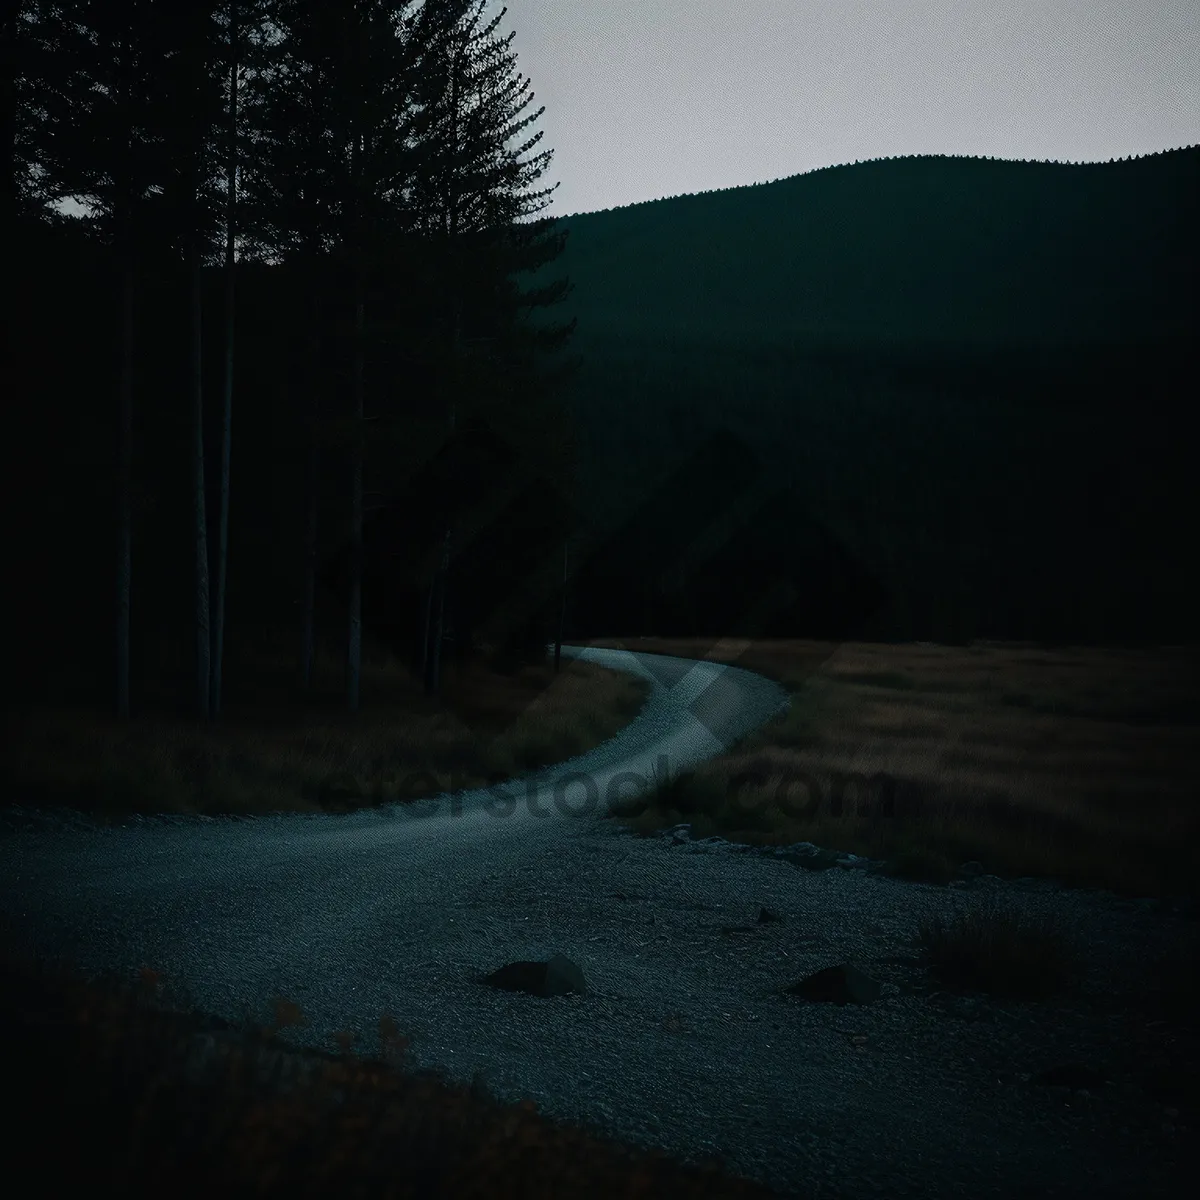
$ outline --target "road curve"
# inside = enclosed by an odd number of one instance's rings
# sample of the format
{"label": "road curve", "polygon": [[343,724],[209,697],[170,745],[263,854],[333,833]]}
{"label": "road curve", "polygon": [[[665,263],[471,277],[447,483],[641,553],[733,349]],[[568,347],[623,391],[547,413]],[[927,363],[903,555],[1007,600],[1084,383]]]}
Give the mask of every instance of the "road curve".
{"label": "road curve", "polygon": [[369,958],[358,959],[348,935],[367,913],[392,908],[402,896],[439,895],[453,905],[456,889],[482,877],[516,870],[546,852],[546,843],[594,828],[611,802],[643,793],[668,771],[672,775],[713,756],[788,706],[787,691],[759,675],[727,665],[618,650],[563,646],[563,654],[643,676],[652,686],[642,712],[620,733],[586,754],[508,785],[462,792],[410,805],[393,804],[342,815],[276,814],[248,819],[188,817],[136,819],[126,825],[96,828],[85,822],[8,828],[0,839],[0,914],[6,938],[24,953],[66,958],[87,970],[128,971],[150,962],[224,1008],[247,1006],[261,1012],[269,990],[288,986],[309,993],[313,972],[325,976],[320,990],[336,1004],[333,971],[352,995],[356,976],[375,970]]}
{"label": "road curve", "polygon": [[[0,839],[0,936],[28,954],[69,961],[85,972],[132,974],[146,964],[185,992],[197,1010],[231,1022],[270,1020],[276,995],[298,1004],[305,1022],[280,1034],[285,1043],[333,1051],[338,1031],[358,1031],[360,1052],[376,1053],[379,1016],[393,1017],[416,1066],[440,1068],[463,1085],[479,1071],[505,1104],[529,1097],[543,1114],[689,1162],[720,1154],[731,1173],[816,1200],[901,1194],[951,1200],[997,1193],[1089,1200],[1182,1192],[1183,1144],[1131,1084],[1100,1103],[1059,1105],[1000,1075],[1076,1060],[1082,1039],[1111,1038],[1105,1013],[1045,1006],[1025,1015],[1004,1004],[952,1009],[930,1002],[911,948],[920,924],[961,915],[971,893],[922,885],[862,870],[805,870],[780,859],[619,835],[600,806],[710,757],[787,705],[782,687],[737,667],[625,651],[570,648],[570,655],[644,675],[652,690],[638,718],[608,743],[517,786],[341,815],[143,821],[116,828],[12,827]],[[1148,949],[1181,936],[1158,916],[1083,894],[997,883],[987,887],[1033,920],[1054,919],[1073,931],[1103,997],[1142,979],[1129,967]],[[584,971],[587,993],[540,998],[487,987],[482,977],[511,961],[543,960],[560,952]],[[874,1005],[790,1004],[780,994],[813,971],[852,961],[888,990]],[[744,934],[765,908],[783,918]]]}

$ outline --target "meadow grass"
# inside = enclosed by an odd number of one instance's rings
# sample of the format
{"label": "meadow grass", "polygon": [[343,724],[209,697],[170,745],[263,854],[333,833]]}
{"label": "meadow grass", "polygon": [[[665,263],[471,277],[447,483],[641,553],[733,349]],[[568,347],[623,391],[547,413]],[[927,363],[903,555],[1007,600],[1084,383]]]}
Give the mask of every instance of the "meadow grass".
{"label": "meadow grass", "polygon": [[[1105,889],[1121,895],[1194,903],[1200,886],[1200,772],[1195,755],[1200,693],[1197,647],[1084,649],[988,644],[961,647],[782,641],[641,638],[596,640],[595,645],[727,663],[761,673],[789,689],[790,709],[719,756],[615,807],[612,818],[643,837],[687,822],[693,839],[717,836],[746,845],[783,846],[804,842],[881,861],[885,874],[923,884],[947,885],[969,861],[978,873],[1051,880],[1070,887]],[[1081,966],[1067,932],[1052,921],[1034,922],[993,902],[972,905],[958,920],[921,922],[914,941],[929,972],[944,988],[1036,1002],[1079,987]],[[1196,944],[1188,944],[1147,963],[1140,1000],[1167,1023],[1191,1017],[1200,965]]]}
{"label": "meadow grass", "polygon": [[790,691],[791,709],[723,754],[620,806],[616,817],[642,835],[688,821],[696,838],[715,835],[758,846],[805,842],[885,861],[892,874],[944,884],[969,860],[997,876],[1048,878],[1069,886],[1164,899],[1194,899],[1200,877],[1200,764],[1195,753],[1200,712],[1200,652],[1196,648],[1080,649],[977,644],[969,647],[698,639],[592,643],[729,663],[771,676]]}
{"label": "meadow grass", "polygon": [[124,821],[130,814],[254,815],[274,812],[339,813],[380,804],[415,801],[446,792],[491,785],[582,754],[612,737],[630,722],[645,702],[649,685],[629,674],[564,657],[557,676],[551,663],[505,664],[485,646],[473,662],[445,664],[440,695],[429,698],[411,668],[382,650],[364,653],[359,712],[347,712],[342,659],[325,646],[317,655],[310,689],[297,688],[294,656],[268,641],[241,648],[227,673],[230,694],[217,721],[202,724],[179,701],[192,693],[187,668],[164,650],[155,657],[159,669],[142,690],[146,700],[129,723],[87,705],[33,704],[17,721],[7,765],[11,800],[31,808],[71,808],[103,823]]}

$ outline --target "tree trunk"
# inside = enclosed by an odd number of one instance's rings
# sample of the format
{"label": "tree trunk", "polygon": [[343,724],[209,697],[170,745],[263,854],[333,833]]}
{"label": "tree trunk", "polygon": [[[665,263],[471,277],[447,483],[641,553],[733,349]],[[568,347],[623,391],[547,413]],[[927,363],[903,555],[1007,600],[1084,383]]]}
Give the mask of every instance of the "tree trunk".
{"label": "tree trunk", "polygon": [[[362,627],[363,513],[363,462],[365,450],[364,375],[365,305],[365,230],[363,198],[365,186],[364,158],[367,121],[361,93],[357,93],[351,123],[350,185],[352,206],[351,243],[353,254],[353,296],[354,318],[352,345],[352,368],[353,412],[351,446],[350,582],[347,670],[348,708],[353,713],[358,711],[360,700]],[[366,57],[366,34],[362,12],[355,9],[355,64],[360,77],[364,70]]]}
{"label": "tree trunk", "polygon": [[197,666],[197,711],[202,720],[210,717],[210,676],[211,634],[209,616],[209,582],[206,513],[202,378],[202,297],[199,247],[194,242],[189,252],[191,338],[190,355],[190,388],[192,400],[193,431],[193,493],[195,548],[195,611]]}
{"label": "tree trunk", "polygon": [[[448,427],[451,445],[455,430],[457,390],[460,379],[462,274],[458,243],[459,229],[458,198],[452,180],[446,193],[447,245],[451,255],[452,279],[452,310],[450,314],[451,356],[451,388]],[[448,568],[450,555],[451,527],[447,518],[443,539],[441,561],[438,573],[438,591],[431,651],[430,692],[435,695],[440,691],[440,668]],[[458,95],[459,79],[458,54],[457,50],[450,78],[451,149],[456,153],[458,148]]]}
{"label": "tree trunk", "polygon": [[130,621],[131,599],[131,484],[132,462],[132,384],[134,349],[134,315],[133,311],[134,269],[131,246],[126,238],[122,268],[122,338],[119,395],[117,498],[116,631],[116,703],[118,719],[127,720],[130,715]]}
{"label": "tree trunk", "polygon": [[643,585],[644,607],[642,626],[644,631],[641,637],[646,638],[653,636],[652,602],[653,557],[650,552],[649,533],[643,530]]}
{"label": "tree trunk", "polygon": [[363,561],[363,438],[365,421],[364,400],[364,283],[360,250],[360,256],[355,268],[354,297],[353,384],[354,415],[351,456],[350,576],[349,630],[347,670],[348,702],[350,712],[358,712],[360,698],[362,573]]}
{"label": "tree trunk", "polygon": [[[441,561],[438,572],[437,602],[431,650],[430,684],[427,690],[435,696],[440,691],[440,672],[446,596],[451,544],[451,526],[447,520],[443,538]],[[456,412],[456,397],[453,389],[458,386],[458,371],[461,342],[461,302],[456,302],[454,323],[452,372],[453,376],[449,415],[449,436],[452,443],[455,434]]]}
{"label": "tree trunk", "polygon": [[444,625],[445,601],[451,537],[449,526],[444,532],[441,560],[436,578],[437,599],[432,634],[429,678],[430,682],[428,690],[430,694],[437,695],[440,689],[441,649]]}
{"label": "tree trunk", "polygon": [[123,721],[130,717],[131,561],[132,530],[131,525],[133,378],[135,347],[134,298],[136,267],[134,242],[133,177],[129,107],[131,103],[129,78],[130,49],[127,41],[118,51],[116,44],[109,44],[119,63],[117,72],[120,110],[126,126],[126,138],[122,157],[119,202],[121,206],[119,229],[122,279],[122,320],[119,394],[117,475],[116,649],[116,704],[118,718]]}
{"label": "tree trunk", "polygon": [[557,675],[559,671],[564,628],[567,582],[568,542],[564,538],[563,557],[563,573],[560,597],[559,617],[554,659],[554,670]]}
{"label": "tree trunk", "polygon": [[421,657],[421,676],[425,693],[429,695],[433,694],[433,684],[431,672],[432,657],[430,652],[434,593],[436,589],[437,575],[436,570],[426,589],[426,599],[423,626],[423,633]]}
{"label": "tree trunk", "polygon": [[318,370],[320,358],[320,303],[315,270],[312,281],[312,318],[313,322],[309,347],[311,366],[308,376],[310,389],[309,408],[310,422],[304,554],[303,629],[301,669],[303,685],[306,690],[311,689],[315,650],[315,588],[317,557],[319,454],[317,423],[319,412]]}
{"label": "tree trunk", "polygon": [[214,717],[219,716],[221,705],[225,602],[228,552],[228,530],[235,317],[235,268],[236,150],[238,39],[236,0],[230,0],[230,81],[229,136],[227,166],[227,188],[225,276],[225,372],[223,405],[218,548],[218,565],[212,675],[211,709]]}

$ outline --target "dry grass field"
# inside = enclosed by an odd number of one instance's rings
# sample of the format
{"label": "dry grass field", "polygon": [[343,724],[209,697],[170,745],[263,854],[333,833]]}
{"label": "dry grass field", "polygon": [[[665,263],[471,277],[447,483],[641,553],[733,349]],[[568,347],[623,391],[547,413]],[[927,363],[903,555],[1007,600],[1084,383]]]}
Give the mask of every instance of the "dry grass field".
{"label": "dry grass field", "polygon": [[462,666],[446,665],[440,697],[428,698],[413,671],[390,655],[364,653],[360,711],[346,712],[342,659],[327,649],[317,655],[311,691],[302,694],[295,686],[296,667],[285,646],[266,644],[240,653],[221,718],[207,727],[180,709],[179,697],[191,695],[186,666],[161,655],[160,673],[149,688],[143,708],[128,724],[83,705],[31,705],[11,729],[8,762],[10,801],[26,807],[69,807],[106,823],[136,813],[242,815],[269,812],[343,812],[380,803],[413,800],[505,780],[580,754],[607,740],[632,720],[645,701],[649,686],[628,674],[565,658],[556,677],[551,663],[499,668],[486,656]]}
{"label": "dry grass field", "polygon": [[[634,639],[591,643],[731,663],[772,677],[792,692],[791,710],[725,755],[621,810],[622,818],[643,834],[688,820],[695,838],[716,834],[747,843],[783,845],[801,841],[887,860],[898,873],[936,881],[971,859],[1001,877],[1051,877],[1067,885],[1144,896],[1194,896],[1200,874],[1200,738],[1200,649],[1193,647],[1102,649],[978,643],[965,647],[788,641]],[[731,792],[731,782],[746,774],[757,778]],[[790,773],[809,782],[783,787],[780,782]]]}

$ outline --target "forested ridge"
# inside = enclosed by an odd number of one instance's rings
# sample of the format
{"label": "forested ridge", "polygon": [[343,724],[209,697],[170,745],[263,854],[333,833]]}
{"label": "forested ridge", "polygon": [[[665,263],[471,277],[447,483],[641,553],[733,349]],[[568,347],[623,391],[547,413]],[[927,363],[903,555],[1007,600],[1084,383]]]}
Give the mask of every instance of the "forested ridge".
{"label": "forested ridge", "polygon": [[[555,267],[570,277],[582,368],[567,389],[584,455],[579,490],[595,523],[620,530],[597,582],[627,564],[621,613],[581,611],[595,590],[579,586],[575,612],[585,630],[594,622],[631,632],[701,634],[738,622],[747,589],[762,597],[772,583],[794,599],[744,626],[777,635],[964,641],[974,638],[1125,643],[1179,642],[1191,637],[1187,551],[1198,500],[1187,421],[1195,379],[1200,277],[1200,147],[1115,162],[1086,164],[1002,161],[964,156],[916,156],[836,166],[765,184],[666,199],[564,218],[568,241]],[[658,502],[655,489],[665,489],[681,512],[694,503],[723,513],[673,524],[657,547],[627,554]],[[708,456],[706,496],[687,477],[702,462]]]}

